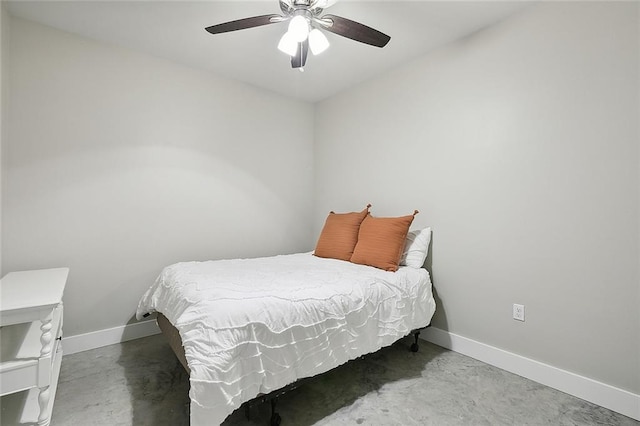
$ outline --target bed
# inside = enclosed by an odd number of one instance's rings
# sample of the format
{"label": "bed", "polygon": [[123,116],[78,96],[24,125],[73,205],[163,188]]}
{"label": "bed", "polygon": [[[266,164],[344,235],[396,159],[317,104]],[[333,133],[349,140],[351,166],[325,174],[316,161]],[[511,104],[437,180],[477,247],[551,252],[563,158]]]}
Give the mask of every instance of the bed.
{"label": "bed", "polygon": [[435,307],[429,274],[426,269],[402,266],[395,272],[335,259],[320,258],[309,252],[271,257],[179,263],[166,267],[141,299],[137,311],[138,318],[156,312],[162,314],[159,320],[162,329],[178,331],[179,339],[170,339],[177,354],[183,353],[190,376],[191,422],[193,426],[219,424],[240,405],[262,394],[268,394],[306,377],[318,375],[346,362],[389,345],[415,330],[429,325]]}
{"label": "bed", "polygon": [[[192,426],[218,425],[240,405],[261,395],[278,395],[282,390],[388,345],[414,331],[416,340],[411,350],[417,350],[418,330],[429,325],[435,309],[429,273],[423,268],[430,243],[431,228],[408,232],[417,212],[401,217],[372,217],[369,204],[362,211],[346,213],[329,212],[314,252],[258,258],[179,263],[166,267],[140,300],[136,315],[139,319],[158,312],[158,324],[169,339],[170,345],[189,373],[190,381],[190,418]],[[280,423],[272,401],[272,426]]]}

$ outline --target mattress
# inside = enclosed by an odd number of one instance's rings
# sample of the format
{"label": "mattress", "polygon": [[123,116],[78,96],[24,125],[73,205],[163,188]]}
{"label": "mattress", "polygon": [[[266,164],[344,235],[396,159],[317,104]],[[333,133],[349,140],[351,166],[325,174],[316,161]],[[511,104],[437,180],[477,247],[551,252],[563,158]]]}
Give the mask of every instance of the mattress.
{"label": "mattress", "polygon": [[139,320],[146,313],[161,312],[179,332],[190,374],[191,426],[219,424],[242,403],[281,388],[302,378],[320,374],[346,362],[389,345],[414,329],[428,326],[435,309],[429,274],[425,269],[402,267],[395,273],[339,260],[318,258],[309,252],[275,257],[179,263],[166,267],[140,300],[137,311]]}

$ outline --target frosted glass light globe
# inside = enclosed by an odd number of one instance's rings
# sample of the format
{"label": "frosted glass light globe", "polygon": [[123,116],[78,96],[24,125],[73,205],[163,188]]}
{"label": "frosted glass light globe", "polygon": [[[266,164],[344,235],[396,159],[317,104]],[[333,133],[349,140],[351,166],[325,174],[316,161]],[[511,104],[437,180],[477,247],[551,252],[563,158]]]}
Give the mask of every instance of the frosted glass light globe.
{"label": "frosted glass light globe", "polygon": [[298,47],[298,43],[294,40],[289,32],[286,32],[282,37],[278,45],[278,49],[283,52],[291,56],[295,56],[297,52]]}
{"label": "frosted glass light globe", "polygon": [[313,54],[317,55],[321,53],[326,50],[329,46],[329,42],[324,34],[318,29],[314,29],[308,34],[309,42],[309,46]]}
{"label": "frosted glass light globe", "polygon": [[296,42],[303,42],[307,37],[309,33],[309,24],[306,18],[299,15],[292,18],[289,24],[288,28],[288,32],[291,36]]}

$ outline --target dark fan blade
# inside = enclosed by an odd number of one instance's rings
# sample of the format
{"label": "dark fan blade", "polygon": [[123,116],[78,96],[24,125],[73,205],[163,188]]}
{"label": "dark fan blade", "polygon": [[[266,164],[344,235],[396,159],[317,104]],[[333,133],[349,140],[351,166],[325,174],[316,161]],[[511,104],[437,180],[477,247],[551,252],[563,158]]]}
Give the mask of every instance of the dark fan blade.
{"label": "dark fan blade", "polygon": [[307,58],[308,52],[308,39],[303,42],[298,43],[298,48],[297,52],[295,56],[291,57],[291,62],[292,68],[301,68],[305,66]]}
{"label": "dark fan blade", "polygon": [[270,15],[264,15],[241,19],[215,25],[205,28],[205,30],[212,34],[216,34],[239,30],[251,28],[266,25],[277,22],[272,21],[272,18],[280,18],[279,15],[272,14]]}
{"label": "dark fan blade", "polygon": [[333,25],[326,27],[323,26],[326,30],[347,38],[377,47],[383,47],[390,41],[390,36],[372,28],[357,22],[348,19],[333,15],[325,15],[320,19],[324,20],[328,19],[332,21]]}

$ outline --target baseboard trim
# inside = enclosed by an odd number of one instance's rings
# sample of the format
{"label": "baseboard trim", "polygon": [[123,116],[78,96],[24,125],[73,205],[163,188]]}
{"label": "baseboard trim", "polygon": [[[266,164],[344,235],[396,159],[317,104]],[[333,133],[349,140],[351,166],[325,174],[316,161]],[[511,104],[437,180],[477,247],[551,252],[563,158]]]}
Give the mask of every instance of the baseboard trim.
{"label": "baseboard trim", "polygon": [[425,340],[448,349],[471,357],[494,366],[593,403],[637,420],[640,420],[640,395],[635,394],[589,378],[497,348],[456,334],[433,327],[430,327],[420,335]]}
{"label": "baseboard trim", "polygon": [[160,330],[154,320],[150,320],[97,331],[63,338],[64,356],[102,347],[148,336],[160,333]]}

